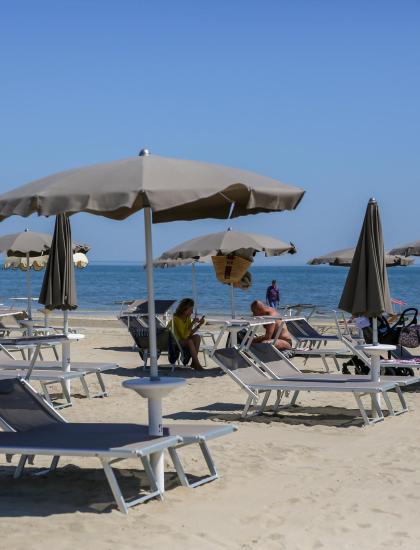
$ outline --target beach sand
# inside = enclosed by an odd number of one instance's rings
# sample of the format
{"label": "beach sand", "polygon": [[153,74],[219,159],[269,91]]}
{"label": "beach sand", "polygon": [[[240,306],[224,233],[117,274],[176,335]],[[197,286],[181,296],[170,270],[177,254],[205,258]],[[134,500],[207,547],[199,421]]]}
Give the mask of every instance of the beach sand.
{"label": "beach sand", "polygon": [[[11,479],[12,469],[2,458],[0,474],[0,521],[3,548],[33,550],[156,548],[160,545],[172,549],[348,549],[373,550],[381,548],[418,549],[420,544],[420,524],[417,519],[420,502],[420,449],[418,427],[420,420],[420,388],[413,388],[405,394],[411,410],[406,414],[367,428],[356,418],[355,404],[351,395],[301,394],[298,407],[273,417],[268,415],[249,421],[239,421],[246,394],[211,364],[206,372],[197,374],[190,370],[180,370],[174,375],[187,378],[187,383],[164,400],[165,422],[202,423],[235,423],[240,430],[230,436],[209,443],[220,474],[220,479],[192,490],[178,486],[171,463],[167,460],[165,502],[154,500],[130,509],[126,517],[115,509],[98,461],[91,459],[63,459],[58,471],[46,477]],[[77,396],[73,406],[61,412],[70,421],[147,422],[146,400],[121,386],[122,381],[139,375],[139,356],[131,347],[131,339],[123,328],[108,325],[101,328],[86,328],[87,339],[71,346],[74,360],[113,361],[121,365],[118,371],[104,375],[111,394],[108,398],[88,400]],[[118,464],[126,491],[135,490],[144,479],[133,460]],[[199,476],[204,469],[196,449],[182,449],[186,471]],[[323,371],[320,362],[314,359],[310,364],[311,370]],[[46,465],[46,460],[37,457],[35,467]]]}

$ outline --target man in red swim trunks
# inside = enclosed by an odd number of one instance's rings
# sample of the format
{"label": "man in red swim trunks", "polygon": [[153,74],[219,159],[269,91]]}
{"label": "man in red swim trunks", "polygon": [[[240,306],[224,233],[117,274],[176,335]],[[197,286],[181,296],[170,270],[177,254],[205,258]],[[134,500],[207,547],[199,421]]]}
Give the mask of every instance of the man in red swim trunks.
{"label": "man in red swim trunks", "polygon": [[[277,319],[272,323],[265,325],[265,334],[257,337],[253,339],[253,343],[261,343],[263,342],[272,343],[280,350],[290,350],[292,347],[292,341],[291,336],[286,326],[283,327],[277,340],[274,343],[273,338],[281,323],[281,320]],[[278,317],[278,312],[273,308],[266,305],[262,301],[255,300],[251,305],[251,310],[254,316],[273,316]]]}

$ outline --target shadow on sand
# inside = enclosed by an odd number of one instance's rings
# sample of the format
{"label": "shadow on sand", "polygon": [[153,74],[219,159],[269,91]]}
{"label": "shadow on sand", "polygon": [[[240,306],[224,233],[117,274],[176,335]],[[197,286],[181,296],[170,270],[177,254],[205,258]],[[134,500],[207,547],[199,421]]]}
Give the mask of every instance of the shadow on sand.
{"label": "shadow on sand", "polygon": [[[14,468],[10,466],[0,468],[0,517],[20,517],[24,516],[43,517],[77,512],[92,513],[99,513],[110,512],[117,509],[103,471],[104,470],[91,468],[87,469],[72,465],[68,465],[46,475],[38,476],[31,475],[41,470],[37,467],[27,468],[27,473],[21,478],[16,480],[12,477]],[[122,491],[126,500],[137,497],[142,490],[148,490],[148,482],[143,472],[135,469],[129,469],[115,468],[115,472]],[[165,473],[165,490],[170,490],[179,485],[178,476],[173,472]],[[140,505],[146,506],[147,502]]]}

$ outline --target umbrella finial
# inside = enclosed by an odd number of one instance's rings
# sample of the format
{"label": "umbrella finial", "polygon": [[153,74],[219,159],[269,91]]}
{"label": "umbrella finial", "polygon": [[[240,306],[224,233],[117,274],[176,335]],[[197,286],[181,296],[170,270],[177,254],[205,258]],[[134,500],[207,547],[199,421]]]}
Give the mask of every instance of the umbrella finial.
{"label": "umbrella finial", "polygon": [[146,148],[144,148],[140,150],[139,155],[140,156],[148,156],[150,155],[150,151]]}
{"label": "umbrella finial", "polygon": [[369,200],[369,204],[373,204],[377,202],[375,198],[373,197],[372,196]]}

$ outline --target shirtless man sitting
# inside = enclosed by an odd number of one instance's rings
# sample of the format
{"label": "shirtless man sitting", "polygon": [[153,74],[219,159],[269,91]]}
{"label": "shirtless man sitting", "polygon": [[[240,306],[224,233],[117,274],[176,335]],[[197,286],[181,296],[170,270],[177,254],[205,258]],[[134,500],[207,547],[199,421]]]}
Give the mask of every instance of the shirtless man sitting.
{"label": "shirtless man sitting", "polygon": [[[264,343],[262,342],[272,343],[278,350],[290,350],[292,347],[292,341],[291,336],[286,326],[283,327],[277,340],[274,343],[273,338],[281,323],[281,319],[276,321],[265,326],[265,334],[254,338],[252,343]],[[278,312],[273,308],[266,305],[262,301],[255,300],[251,305],[251,310],[254,316],[274,316],[278,317]]]}

